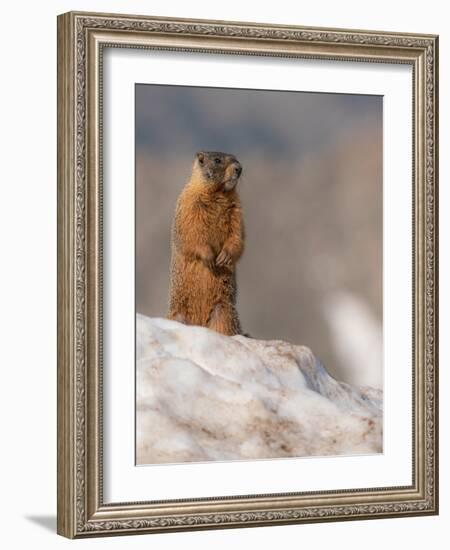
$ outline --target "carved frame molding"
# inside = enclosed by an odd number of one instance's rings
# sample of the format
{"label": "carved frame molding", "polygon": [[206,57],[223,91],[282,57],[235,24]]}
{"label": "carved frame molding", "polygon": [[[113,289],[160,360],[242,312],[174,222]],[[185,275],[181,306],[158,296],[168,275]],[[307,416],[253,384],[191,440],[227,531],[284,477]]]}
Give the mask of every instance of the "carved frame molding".
{"label": "carved frame molding", "polygon": [[[434,36],[240,23],[70,12],[58,17],[58,533],[71,538],[91,536],[324,521],[438,514],[438,424],[437,411],[438,389],[438,309],[437,240],[438,236],[437,193],[438,38]],[[102,53],[104,47],[127,47],[244,55],[261,55],[411,64],[413,68],[413,212],[413,269],[414,273],[413,350],[413,439],[413,486],[271,495],[257,495],[157,502],[103,504],[102,493],[102,179],[101,129]]]}

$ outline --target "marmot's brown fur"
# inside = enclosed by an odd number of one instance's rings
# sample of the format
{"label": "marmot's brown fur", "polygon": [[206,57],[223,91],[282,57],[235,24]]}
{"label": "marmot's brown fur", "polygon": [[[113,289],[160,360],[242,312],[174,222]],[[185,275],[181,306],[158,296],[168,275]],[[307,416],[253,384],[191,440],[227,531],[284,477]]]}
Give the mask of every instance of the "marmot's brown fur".
{"label": "marmot's brown fur", "polygon": [[241,206],[236,186],[242,171],[241,165],[233,155],[216,152],[198,152],[194,161],[191,178],[185,186],[178,199],[172,227],[172,251],[170,281],[169,310],[168,318],[191,325],[200,325],[227,335],[241,334],[241,329],[235,305],[236,301],[236,279],[235,266],[242,254],[244,245],[244,232]]}

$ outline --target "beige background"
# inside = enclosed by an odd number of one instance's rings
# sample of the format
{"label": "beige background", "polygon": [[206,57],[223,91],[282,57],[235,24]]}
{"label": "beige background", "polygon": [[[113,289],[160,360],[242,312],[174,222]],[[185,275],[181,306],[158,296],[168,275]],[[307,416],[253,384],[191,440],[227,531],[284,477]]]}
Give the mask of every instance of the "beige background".
{"label": "beige background", "polygon": [[216,150],[235,153],[245,168],[240,186],[246,229],[246,249],[238,268],[238,309],[244,330],[257,338],[271,339],[279,338],[311,347],[333,375],[350,382],[379,385],[381,380],[382,260],[382,97],[376,96],[136,85],[136,310],[151,317],[166,315],[170,253],[170,226],[176,199],[190,173],[192,160],[197,149]]}

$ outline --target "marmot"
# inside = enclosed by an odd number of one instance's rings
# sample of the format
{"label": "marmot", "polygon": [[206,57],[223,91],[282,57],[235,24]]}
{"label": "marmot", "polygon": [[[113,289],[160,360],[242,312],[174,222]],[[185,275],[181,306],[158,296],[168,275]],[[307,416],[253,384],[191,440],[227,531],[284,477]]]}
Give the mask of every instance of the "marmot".
{"label": "marmot", "polygon": [[168,318],[191,325],[204,326],[223,334],[230,335],[241,334],[241,329],[236,307],[236,278],[235,267],[244,250],[244,230],[241,205],[236,186],[242,172],[241,165],[234,155],[217,152],[198,152],[193,163],[192,175],[178,198],[172,228],[169,304]]}

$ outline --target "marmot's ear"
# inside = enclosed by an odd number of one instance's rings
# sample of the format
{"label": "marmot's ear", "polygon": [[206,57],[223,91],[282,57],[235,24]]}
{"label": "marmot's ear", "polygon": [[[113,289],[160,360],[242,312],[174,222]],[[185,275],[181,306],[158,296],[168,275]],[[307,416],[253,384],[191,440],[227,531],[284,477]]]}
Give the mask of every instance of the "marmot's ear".
{"label": "marmot's ear", "polygon": [[201,166],[204,162],[205,155],[202,152],[198,152],[197,155],[198,160]]}

